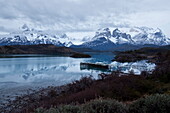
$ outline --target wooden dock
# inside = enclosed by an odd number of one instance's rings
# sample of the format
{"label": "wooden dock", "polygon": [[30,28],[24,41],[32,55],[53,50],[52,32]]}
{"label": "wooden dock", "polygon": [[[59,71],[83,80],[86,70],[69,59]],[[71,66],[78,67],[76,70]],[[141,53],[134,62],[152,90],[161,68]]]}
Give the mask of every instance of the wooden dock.
{"label": "wooden dock", "polygon": [[80,68],[83,69],[89,69],[93,68],[104,69],[109,69],[109,65],[102,64],[92,63],[80,63]]}

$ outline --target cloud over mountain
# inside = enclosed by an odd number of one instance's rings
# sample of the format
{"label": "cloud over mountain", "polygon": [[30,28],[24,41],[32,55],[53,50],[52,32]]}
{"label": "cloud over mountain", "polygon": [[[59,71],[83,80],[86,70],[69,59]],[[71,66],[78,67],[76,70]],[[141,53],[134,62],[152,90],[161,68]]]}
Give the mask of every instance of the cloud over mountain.
{"label": "cloud over mountain", "polygon": [[32,25],[33,27],[37,27],[41,29],[45,29],[64,30],[66,31],[71,30],[87,30],[96,29],[100,27],[118,26],[123,25],[121,26],[134,25],[141,25],[153,27],[160,27],[167,31],[170,29],[170,27],[166,25],[170,22],[170,16],[168,15],[170,12],[170,0],[142,0],[144,1],[138,0],[103,0],[105,1],[99,0],[49,0],[51,1],[43,0],[0,0],[0,25],[8,29],[16,29],[25,23]]}

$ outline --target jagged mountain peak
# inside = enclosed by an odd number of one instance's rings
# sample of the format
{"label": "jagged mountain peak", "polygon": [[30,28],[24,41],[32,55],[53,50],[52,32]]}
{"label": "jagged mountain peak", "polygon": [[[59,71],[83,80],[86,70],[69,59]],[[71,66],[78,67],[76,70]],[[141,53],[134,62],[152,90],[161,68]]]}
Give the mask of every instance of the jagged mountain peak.
{"label": "jagged mountain peak", "polygon": [[65,39],[69,39],[69,36],[68,38],[67,33],[66,35],[65,33],[60,36],[60,37]]}
{"label": "jagged mountain peak", "polygon": [[145,27],[128,27],[124,28],[103,28],[102,30],[100,29],[101,32],[98,31],[96,34],[95,38],[99,38],[103,36],[111,40],[113,40],[113,43],[118,44],[122,44],[124,43],[138,45],[149,44],[162,45],[166,45],[170,43],[169,38],[168,38],[163,34],[162,30],[158,28],[156,29]]}
{"label": "jagged mountain peak", "polygon": [[110,38],[111,36],[111,32],[109,28],[101,28],[99,29],[98,29],[93,39],[93,40],[99,37],[100,39],[101,37]]}
{"label": "jagged mountain peak", "polygon": [[122,32],[118,29],[120,28],[116,28],[112,31],[115,32],[121,33]]}
{"label": "jagged mountain peak", "polygon": [[[94,48],[92,47],[99,48],[112,48],[116,46],[117,45],[143,45],[147,44],[160,45],[166,45],[170,44],[170,39],[165,36],[161,29],[158,28],[156,29],[145,27],[118,27],[115,28],[111,27],[101,28],[97,30],[95,34],[93,33],[94,36],[90,35],[90,37],[86,32],[87,36],[84,36],[83,32],[69,33],[55,33],[40,31],[34,29],[30,29],[26,23],[22,27],[23,30],[18,32],[12,33],[8,35],[2,36],[0,36],[0,45],[21,45],[42,44],[53,44],[59,46],[64,46],[69,47],[77,44],[81,45],[77,47]],[[81,37],[82,35],[83,33],[83,37]],[[72,37],[69,36],[72,35]]]}
{"label": "jagged mountain peak", "polygon": [[61,36],[59,36],[55,34],[48,33],[41,31],[33,29],[30,29],[27,24],[25,24],[21,27],[23,28],[19,31],[10,33],[9,35],[4,36],[0,36],[0,45],[25,45],[42,44],[53,44],[59,46],[70,46],[72,42],[68,39],[67,35],[65,34]]}
{"label": "jagged mountain peak", "polygon": [[[42,31],[34,29],[30,29],[27,24],[25,24],[21,27],[23,28],[18,31],[14,32],[13,32],[7,35],[0,35],[0,45],[24,45],[41,44],[53,44],[57,46],[62,46],[69,47],[75,44],[81,44],[81,43],[89,41],[91,38],[89,36],[85,38],[79,39],[74,37],[70,37],[67,33],[51,31]],[[74,36],[80,36],[80,33],[78,32],[76,32]]]}
{"label": "jagged mountain peak", "polygon": [[30,31],[30,29],[27,24],[25,24],[20,28],[25,31]]}
{"label": "jagged mountain peak", "polygon": [[101,50],[101,49],[105,50],[109,48],[112,49],[117,47],[120,48],[127,47],[126,49],[128,49],[128,47],[131,47],[134,49],[138,47],[139,46],[143,47],[145,45],[158,45],[158,46],[162,45],[166,45],[170,44],[170,39],[166,37],[163,33],[161,29],[158,28],[156,29],[151,28],[147,27],[124,27],[126,28],[120,27],[122,28],[102,28],[97,30],[96,35],[92,38],[93,40],[84,43],[77,47],[79,47],[84,48],[82,47],[89,48],[96,49],[96,48]]}

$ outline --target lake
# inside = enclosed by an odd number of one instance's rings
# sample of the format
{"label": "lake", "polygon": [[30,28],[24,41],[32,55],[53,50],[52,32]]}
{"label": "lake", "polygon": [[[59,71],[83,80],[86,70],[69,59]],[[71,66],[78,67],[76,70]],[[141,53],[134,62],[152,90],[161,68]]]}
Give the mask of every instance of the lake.
{"label": "lake", "polygon": [[[83,71],[80,67],[80,63],[82,62],[86,62],[95,63],[100,62],[111,65],[111,70],[115,70],[119,67],[120,68],[121,66],[123,70],[123,72],[127,72],[131,69],[137,70],[138,74],[142,69],[147,69],[152,70],[154,69],[154,65],[146,62],[147,61],[144,61],[136,63],[125,63],[111,62],[115,55],[110,52],[106,52],[108,53],[90,53],[92,56],[92,58],[81,58],[77,59],[68,57],[55,56],[39,55],[10,55],[10,57],[6,58],[0,58],[0,92],[1,92],[0,96],[0,100],[1,100],[8,97],[9,98],[13,97],[17,95],[24,94],[27,90],[28,89],[34,89],[43,87],[52,86],[62,85],[79,79],[83,76],[87,76],[91,75],[96,79],[98,78],[98,74],[102,72],[102,70],[96,70],[90,69],[92,70],[83,69]],[[109,72],[108,70],[107,73]]]}
{"label": "lake", "polygon": [[[80,62],[91,62],[95,63],[96,62],[111,63],[111,59],[115,58],[114,57],[114,54],[108,53],[102,57],[101,58],[102,54],[99,53],[97,54],[92,53],[93,58],[81,58],[77,59],[68,57],[48,56],[43,56],[45,55],[39,56],[33,55],[29,55],[29,57],[21,57],[24,55],[11,55],[15,58],[0,58],[0,83],[10,83],[27,84],[31,83],[32,85],[45,84],[51,85],[52,84],[66,83],[80,78],[87,75],[93,75],[95,79],[97,75],[97,74],[101,72],[100,70],[82,70],[80,67]],[[16,58],[14,57],[19,57],[20,58]]]}

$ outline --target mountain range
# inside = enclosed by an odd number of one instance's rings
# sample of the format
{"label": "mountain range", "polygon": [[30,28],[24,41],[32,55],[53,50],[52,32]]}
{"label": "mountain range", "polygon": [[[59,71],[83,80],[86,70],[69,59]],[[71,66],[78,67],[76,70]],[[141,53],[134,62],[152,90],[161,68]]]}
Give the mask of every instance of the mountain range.
{"label": "mountain range", "polygon": [[62,46],[76,48],[89,48],[97,50],[120,50],[133,49],[137,49],[142,47],[155,46],[169,45],[170,43],[170,38],[166,37],[162,31],[162,30],[158,28],[156,29],[145,27],[127,27],[121,28],[123,27],[117,28],[102,28],[97,30],[97,32],[92,34],[87,32],[87,36],[81,36],[82,33],[74,32],[75,35],[69,37],[69,33],[50,33],[37,30],[33,29],[31,29],[25,24],[24,26],[23,24],[21,31],[17,32],[14,32],[7,35],[1,35],[0,38],[0,45],[27,45],[48,44],[53,44],[57,46]]}
{"label": "mountain range", "polygon": [[90,48],[104,50],[121,50],[138,49],[144,47],[168,45],[170,44],[170,38],[167,38],[160,29],[156,29],[144,27],[134,27],[132,28],[107,28],[99,29],[96,33],[96,35],[91,39],[93,40],[84,43],[80,45],[73,47],[82,48]]}

